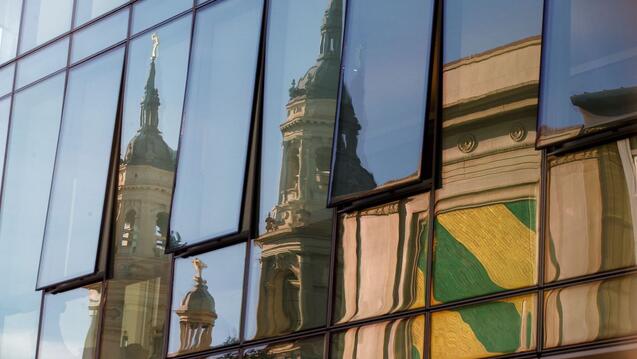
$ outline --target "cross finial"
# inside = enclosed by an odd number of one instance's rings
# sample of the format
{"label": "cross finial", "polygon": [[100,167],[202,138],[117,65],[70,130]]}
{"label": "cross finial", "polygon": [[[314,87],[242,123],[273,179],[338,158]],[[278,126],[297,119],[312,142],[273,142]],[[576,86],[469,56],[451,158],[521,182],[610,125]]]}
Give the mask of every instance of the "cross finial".
{"label": "cross finial", "polygon": [[151,56],[152,61],[153,60],[155,60],[157,56],[157,52],[159,45],[159,38],[157,34],[155,33],[154,32],[151,36],[151,37],[153,44]]}
{"label": "cross finial", "polygon": [[198,258],[196,258],[192,260],[193,265],[195,268],[195,278],[202,279],[202,273],[203,269],[207,268],[207,265],[202,261]]}

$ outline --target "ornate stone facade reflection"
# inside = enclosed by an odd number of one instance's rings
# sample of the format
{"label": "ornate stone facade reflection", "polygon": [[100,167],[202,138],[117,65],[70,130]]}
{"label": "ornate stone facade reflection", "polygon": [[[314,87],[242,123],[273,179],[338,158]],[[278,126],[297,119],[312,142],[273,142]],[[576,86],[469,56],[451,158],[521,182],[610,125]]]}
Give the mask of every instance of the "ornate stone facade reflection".
{"label": "ornate stone facade reflection", "polygon": [[115,359],[145,359],[162,357],[164,330],[168,310],[169,290],[170,256],[164,254],[164,250],[175,168],[175,151],[165,142],[159,129],[159,117],[160,97],[155,82],[157,54],[160,39],[153,33],[150,67],[140,114],[140,128],[128,144],[120,165],[117,193],[117,211],[113,266],[114,278],[107,283],[107,303],[105,311],[102,350],[104,356]]}

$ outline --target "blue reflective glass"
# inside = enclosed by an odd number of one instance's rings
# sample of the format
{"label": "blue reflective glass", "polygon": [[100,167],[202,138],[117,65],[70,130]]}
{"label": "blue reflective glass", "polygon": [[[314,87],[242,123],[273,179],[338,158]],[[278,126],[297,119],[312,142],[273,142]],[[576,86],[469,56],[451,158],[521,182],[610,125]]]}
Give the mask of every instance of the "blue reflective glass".
{"label": "blue reflective glass", "polygon": [[64,86],[64,75],[60,74],[14,95],[14,101],[7,155],[0,213],[0,272],[7,274],[0,276],[0,287],[2,291],[0,298],[0,358],[34,359],[38,328],[41,294],[35,291],[38,264],[43,235],[61,114]]}
{"label": "blue reflective glass", "polygon": [[77,0],[75,12],[75,21],[74,26],[76,27],[83,24],[88,21],[97,17],[128,2],[128,0]]}
{"label": "blue reflective glass", "polygon": [[25,0],[26,2],[24,9],[20,38],[20,54],[46,42],[70,30],[73,4],[73,0]]}
{"label": "blue reflective glass", "polygon": [[0,0],[0,64],[9,60],[16,56],[21,11],[22,7],[22,0]]}
{"label": "blue reflective glass", "polygon": [[263,0],[233,0],[218,3],[206,8],[198,13],[193,48],[188,92],[179,153],[179,162],[171,220],[171,235],[175,241],[170,243],[181,245],[189,244],[238,231],[246,165],[259,41]]}
{"label": "blue reflective glass", "polygon": [[113,139],[123,61],[124,49],[120,47],[78,67],[74,68],[70,71],[59,140],[43,245],[38,282],[38,286],[45,286],[93,273],[96,268],[96,256],[99,241]]}
{"label": "blue reflective glass", "polygon": [[131,33],[134,34],[146,29],[192,7],[193,3],[192,0],[144,0],[136,2],[133,9],[133,16]]}
{"label": "blue reflective glass", "polygon": [[115,44],[125,39],[127,34],[129,13],[129,8],[126,8],[108,17],[77,32],[72,36],[71,59],[71,63],[78,61],[99,51]]}
{"label": "blue reflective glass", "polygon": [[59,41],[25,57],[19,60],[17,64],[16,77],[16,89],[20,88],[63,68],[67,63],[68,48],[69,42],[69,38],[67,37]]}
{"label": "blue reflective glass", "polygon": [[546,1],[546,14],[539,117],[539,132],[538,145],[546,145],[561,142],[579,136],[595,132],[616,124],[634,122],[637,118],[637,36],[637,23],[634,15],[637,11],[637,2],[630,0],[599,1],[589,0]]}
{"label": "blue reflective glass", "polygon": [[419,178],[424,133],[429,77],[434,1],[410,0],[391,2],[384,0],[353,0],[348,2],[347,17],[348,25],[344,36],[343,65],[343,80],[340,111],[337,132],[335,157],[333,161],[332,196],[334,202],[372,190],[394,186]]}
{"label": "blue reflective glass", "polygon": [[0,69],[0,97],[3,96],[12,91],[13,82],[15,70],[15,63],[6,66]]}

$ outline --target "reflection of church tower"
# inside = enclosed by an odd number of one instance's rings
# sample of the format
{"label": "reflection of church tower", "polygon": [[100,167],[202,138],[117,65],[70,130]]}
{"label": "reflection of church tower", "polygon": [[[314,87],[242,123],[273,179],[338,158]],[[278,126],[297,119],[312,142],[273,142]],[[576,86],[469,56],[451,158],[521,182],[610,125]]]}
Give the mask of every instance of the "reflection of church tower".
{"label": "reflection of church tower", "polygon": [[207,287],[206,282],[202,277],[202,270],[208,266],[197,258],[192,261],[195,268],[194,285],[192,289],[186,293],[181,302],[180,306],[175,312],[179,316],[180,334],[180,342],[179,353],[204,350],[210,348],[212,341],[212,332],[217,316],[215,309],[215,302]]}
{"label": "reflection of church tower", "polygon": [[325,318],[324,305],[327,294],[327,283],[332,211],[326,208],[326,202],[339,70],[342,24],[342,0],[333,0],[328,3],[321,27],[321,42],[317,62],[289,89],[290,99],[287,105],[287,117],[280,126],[283,139],[283,154],[278,202],[266,219],[266,233],[255,242],[262,249],[261,258],[262,271],[259,292],[257,337],[276,334],[321,324]]}
{"label": "reflection of church tower", "polygon": [[[112,342],[105,347],[121,347],[119,358],[159,358],[162,354],[163,331],[167,306],[170,257],[164,254],[164,249],[175,167],[175,151],[165,142],[159,129],[159,92],[155,84],[157,52],[159,41],[157,34],[152,34],[153,46],[149,72],[141,105],[139,128],[128,144],[119,169],[116,239],[114,265],[114,279],[109,281],[108,308],[118,308],[105,317],[104,340]],[[108,353],[108,357],[115,357],[116,353]],[[125,309],[119,313],[119,308]]]}

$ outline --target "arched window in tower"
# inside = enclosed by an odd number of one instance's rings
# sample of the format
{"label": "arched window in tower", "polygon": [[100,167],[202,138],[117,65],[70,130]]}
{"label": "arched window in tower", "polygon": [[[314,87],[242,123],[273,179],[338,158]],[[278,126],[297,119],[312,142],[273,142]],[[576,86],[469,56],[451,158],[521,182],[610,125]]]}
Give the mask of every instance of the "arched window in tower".
{"label": "arched window in tower", "polygon": [[124,223],[122,236],[120,244],[122,248],[128,248],[128,250],[134,253],[137,246],[138,226],[136,222],[137,214],[135,210],[131,210],[126,213]]}
{"label": "arched window in tower", "polygon": [[318,184],[319,189],[326,190],[329,180],[330,166],[331,152],[330,148],[326,147],[318,148],[315,153],[316,175],[316,180]]}
{"label": "arched window in tower", "polygon": [[299,328],[301,325],[301,317],[300,312],[301,312],[299,296],[300,296],[300,281],[296,274],[290,270],[285,275],[283,278],[282,288],[283,308],[285,316],[289,322],[290,328]]}
{"label": "arched window in tower", "polygon": [[156,240],[155,245],[155,249],[156,255],[162,255],[164,252],[165,244],[167,236],[168,218],[169,218],[168,213],[164,212],[157,213],[155,224],[155,236]]}
{"label": "arched window in tower", "polygon": [[284,195],[287,200],[295,199],[297,194],[296,192],[297,188],[298,176],[300,168],[299,159],[299,146],[295,144],[291,144],[288,146],[288,150],[285,155],[285,166],[286,170],[284,174],[285,178],[285,193]]}

